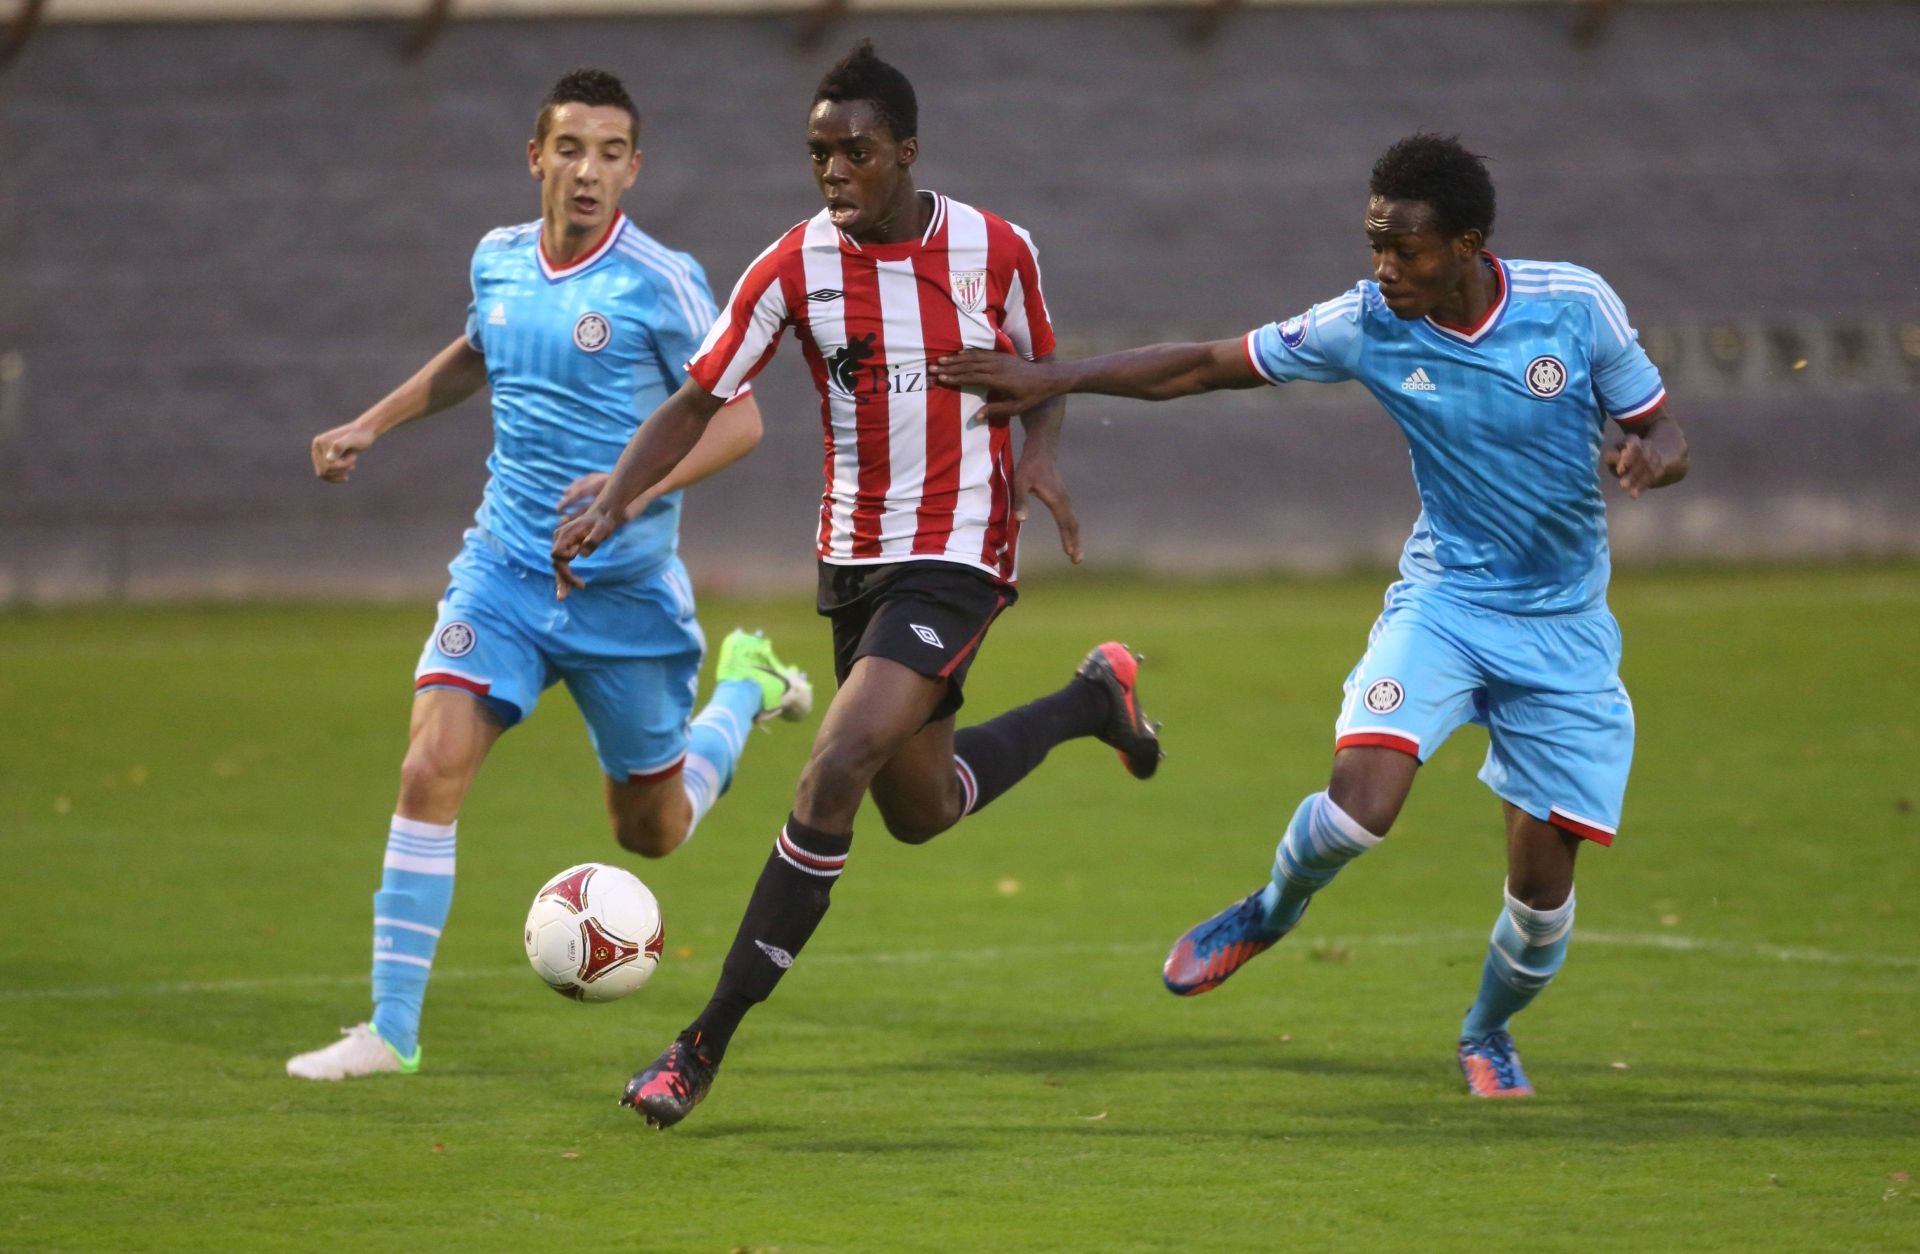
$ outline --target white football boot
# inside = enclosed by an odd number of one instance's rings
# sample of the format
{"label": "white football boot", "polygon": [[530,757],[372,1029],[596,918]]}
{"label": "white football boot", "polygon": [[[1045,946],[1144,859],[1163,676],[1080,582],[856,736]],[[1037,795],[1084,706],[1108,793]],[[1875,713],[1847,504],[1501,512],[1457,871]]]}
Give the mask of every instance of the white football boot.
{"label": "white football boot", "polygon": [[367,1022],[341,1029],[341,1039],[324,1048],[297,1055],[287,1061],[286,1069],[289,1076],[302,1079],[334,1081],[385,1073],[411,1074],[419,1070],[420,1050],[417,1046],[411,1058],[403,1059]]}

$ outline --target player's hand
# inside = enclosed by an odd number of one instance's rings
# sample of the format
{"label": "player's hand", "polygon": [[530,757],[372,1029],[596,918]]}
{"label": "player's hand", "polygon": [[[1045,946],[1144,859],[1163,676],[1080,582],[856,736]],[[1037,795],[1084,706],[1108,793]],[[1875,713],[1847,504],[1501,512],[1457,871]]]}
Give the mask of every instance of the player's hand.
{"label": "player's hand", "polygon": [[[606,472],[594,472],[576,479],[565,491],[558,504],[558,511],[563,519],[575,516],[595,502],[611,475]],[[624,512],[625,521],[631,522],[640,516],[657,497],[657,486],[643,493],[630,503]]]}
{"label": "player's hand", "polygon": [[589,556],[619,528],[620,520],[610,516],[597,505],[591,505],[565,522],[556,530],[551,549],[551,558],[556,578],[556,599],[565,600],[571,590],[586,587],[585,582],[571,570],[570,562],[575,558]]}
{"label": "player's hand", "polygon": [[580,477],[572,482],[564,492],[557,505],[558,513],[565,519],[570,519],[589,507],[597,498],[609,477],[607,472],[595,472]]}
{"label": "player's hand", "polygon": [[1029,515],[1029,496],[1037,498],[1050,510],[1058,527],[1063,550],[1073,564],[1080,564],[1083,558],[1077,519],[1068,493],[1061,478],[1051,449],[1030,438],[1023,447],[1014,477],[1011,504],[1017,518],[1024,524]]}
{"label": "player's hand", "polygon": [[969,349],[940,359],[933,366],[934,380],[941,385],[959,390],[987,390],[988,402],[981,416],[989,421],[1005,420],[1024,413],[1061,392],[1053,377],[1053,372],[1043,363],[1030,362],[1013,353],[981,349]]}
{"label": "player's hand", "polygon": [[346,482],[356,465],[358,456],[375,441],[375,436],[355,423],[348,423],[320,434],[313,438],[310,451],[316,476],[325,482],[340,483]]}
{"label": "player's hand", "polygon": [[1630,497],[1635,499],[1661,479],[1667,468],[1665,459],[1660,452],[1638,435],[1627,434],[1621,443],[1608,447],[1603,453],[1603,461],[1615,474],[1620,485]]}

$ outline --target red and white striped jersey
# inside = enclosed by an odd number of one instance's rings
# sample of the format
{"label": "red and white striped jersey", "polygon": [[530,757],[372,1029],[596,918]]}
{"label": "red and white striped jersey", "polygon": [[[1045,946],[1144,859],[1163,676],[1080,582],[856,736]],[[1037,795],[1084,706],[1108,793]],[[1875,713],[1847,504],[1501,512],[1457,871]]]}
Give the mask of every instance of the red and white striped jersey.
{"label": "red and white striped jersey", "polygon": [[857,244],[833,226],[825,211],[788,231],[749,266],[688,368],[688,376],[713,395],[730,396],[771,360],[783,329],[793,327],[821,398],[826,461],[817,553],[834,565],[936,560],[966,563],[1009,583],[1016,577],[1017,521],[1011,514],[1012,444],[1007,423],[982,421],[983,396],[931,385],[928,362],[964,348],[996,348],[1033,358],[1053,351],[1054,333],[1043,296],[1034,244],[1024,229],[939,194],[922,192],[932,200],[932,218],[922,238],[895,244]]}

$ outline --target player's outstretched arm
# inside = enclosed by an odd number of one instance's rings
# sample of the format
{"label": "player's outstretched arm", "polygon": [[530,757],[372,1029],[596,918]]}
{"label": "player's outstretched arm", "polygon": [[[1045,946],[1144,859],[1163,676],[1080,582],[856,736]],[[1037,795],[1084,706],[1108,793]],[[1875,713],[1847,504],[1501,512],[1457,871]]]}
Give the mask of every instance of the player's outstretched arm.
{"label": "player's outstretched arm", "polygon": [[[625,509],[625,521],[636,519],[653,500],[709,478],[752,452],[763,436],[763,419],[750,393],[726,404],[714,416],[692,450],[664,478],[635,497]],[[561,498],[558,509],[562,517],[570,517],[587,508],[604,489],[611,473],[596,472],[573,481]]]}
{"label": "player's outstretched arm", "polygon": [[310,450],[316,476],[327,482],[345,482],[351,475],[360,454],[391,429],[406,422],[444,410],[472,396],[488,381],[484,355],[461,336],[438,353],[409,379],[353,421],[321,433],[312,440]]}
{"label": "player's outstretched arm", "polygon": [[1071,393],[1093,393],[1159,401],[1216,390],[1262,386],[1265,382],[1251,366],[1240,338],[1202,343],[1164,343],[1077,361],[1028,362],[1005,352],[971,349],[941,359],[934,367],[935,380],[948,387],[989,389],[988,419],[999,419],[1022,413],[1051,398]]}
{"label": "player's outstretched arm", "polygon": [[591,505],[556,530],[551,550],[557,597],[563,600],[571,589],[586,586],[570,567],[571,559],[590,555],[626,521],[626,511],[634,499],[664,478],[696,447],[716,412],[721,409],[723,401],[689,379],[640,425],[617,461],[605,485]]}
{"label": "player's outstretched arm", "polygon": [[[1018,519],[1023,523],[1028,519],[1030,496],[1041,501],[1054,517],[1064,551],[1073,564],[1083,561],[1077,518],[1057,465],[1056,454],[1065,414],[1065,398],[1057,396],[1043,401],[1021,414],[1023,439],[1012,487],[1011,504]],[[1038,359],[1043,364],[1053,361],[1049,354]]]}
{"label": "player's outstretched arm", "polygon": [[1604,463],[1616,474],[1619,483],[1631,498],[1636,498],[1648,489],[1664,487],[1683,479],[1689,470],[1690,450],[1680,426],[1663,405],[1644,421],[1625,433],[1623,441],[1606,449],[1603,454]]}

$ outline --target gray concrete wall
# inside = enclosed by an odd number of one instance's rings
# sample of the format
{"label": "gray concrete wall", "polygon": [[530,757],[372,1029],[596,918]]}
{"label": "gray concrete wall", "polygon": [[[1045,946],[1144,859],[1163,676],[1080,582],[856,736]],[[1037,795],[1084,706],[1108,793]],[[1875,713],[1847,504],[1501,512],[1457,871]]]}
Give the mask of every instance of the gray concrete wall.
{"label": "gray concrete wall", "polygon": [[[478,494],[490,432],[479,402],[392,436],[345,490],[313,483],[304,450],[311,433],[354,415],[459,331],[470,247],[487,228],[536,214],[520,153],[537,99],[562,69],[590,61],[623,73],[646,112],[646,170],[627,207],[653,233],[700,256],[721,289],[773,235],[816,208],[800,141],[810,87],[843,44],[866,32],[914,77],[922,98],[923,184],[998,210],[1034,231],[1067,353],[1161,338],[1230,335],[1344,289],[1365,272],[1360,223],[1366,168],[1384,145],[1413,128],[1456,130],[1492,157],[1502,205],[1493,245],[1508,256],[1578,260],[1611,278],[1662,360],[1696,448],[1697,472],[1677,491],[1614,509],[1621,559],[1826,556],[1920,552],[1920,229],[1920,10],[1904,4],[1627,7],[1597,48],[1575,47],[1567,9],[1523,7],[1246,10],[1203,47],[1186,41],[1187,17],[1149,12],[860,18],[805,53],[782,17],[459,24],[414,65],[393,56],[401,29],[387,24],[49,27],[0,84],[0,384],[0,540],[0,603],[97,596],[402,594],[434,587]],[[1095,564],[1162,569],[1322,568],[1390,558],[1416,509],[1398,434],[1356,390],[1301,387],[1158,406],[1076,399],[1065,458]],[[805,581],[819,478],[817,407],[791,348],[762,377],[770,433],[760,452],[690,501],[684,549],[709,587]],[[1044,524],[1027,543],[1028,570],[1055,561]]]}

